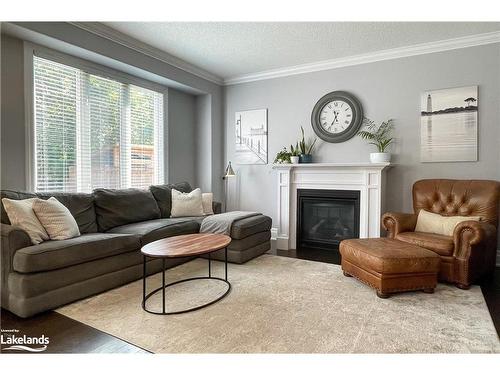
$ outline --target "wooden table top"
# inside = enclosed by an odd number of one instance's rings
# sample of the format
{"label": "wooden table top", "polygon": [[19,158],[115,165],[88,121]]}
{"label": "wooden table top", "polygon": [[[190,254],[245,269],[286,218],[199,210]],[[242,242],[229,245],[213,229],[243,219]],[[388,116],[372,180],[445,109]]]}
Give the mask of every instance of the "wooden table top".
{"label": "wooden table top", "polygon": [[162,239],[149,243],[142,247],[141,252],[142,254],[150,257],[163,258],[170,258],[194,256],[209,253],[227,247],[232,240],[229,236],[221,234],[202,233],[182,235]]}

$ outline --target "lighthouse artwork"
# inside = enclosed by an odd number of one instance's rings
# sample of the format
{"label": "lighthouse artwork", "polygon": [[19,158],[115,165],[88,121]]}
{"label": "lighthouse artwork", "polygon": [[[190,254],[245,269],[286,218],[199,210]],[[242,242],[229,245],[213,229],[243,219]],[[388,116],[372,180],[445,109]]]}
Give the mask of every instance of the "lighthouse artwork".
{"label": "lighthouse artwork", "polygon": [[477,86],[464,87],[429,91],[422,94],[421,101],[421,162],[428,162],[477,161],[478,98],[478,90]]}

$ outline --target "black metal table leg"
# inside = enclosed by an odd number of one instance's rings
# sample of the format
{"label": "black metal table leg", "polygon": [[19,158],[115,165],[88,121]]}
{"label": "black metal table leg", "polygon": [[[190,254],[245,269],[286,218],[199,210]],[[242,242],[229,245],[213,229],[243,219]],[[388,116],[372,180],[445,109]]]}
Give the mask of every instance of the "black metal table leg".
{"label": "black metal table leg", "polygon": [[166,287],[165,282],[165,260],[163,257],[162,262],[162,305],[164,315],[166,311],[165,300],[165,291]]}
{"label": "black metal table leg", "polygon": [[227,281],[227,269],[228,265],[227,256],[227,246],[225,249],[225,281]]}
{"label": "black metal table leg", "polygon": [[146,292],[146,257],[144,254],[143,259],[143,297],[142,302],[143,308],[145,308]]}
{"label": "black metal table leg", "polygon": [[211,253],[208,253],[208,267],[209,279],[211,276]]}
{"label": "black metal table leg", "polygon": [[[231,290],[231,284],[228,280],[228,272],[227,249],[225,247],[225,277],[223,278],[211,275],[211,258],[209,255],[209,276],[194,277],[180,280],[167,284],[166,283],[166,258],[162,258],[162,284],[160,287],[156,288],[148,293],[146,293],[146,255],[143,256],[143,296],[142,307],[146,312],[158,315],[169,315],[180,314],[198,310],[213,304],[219,301],[229,294]],[[166,288],[179,284],[195,280],[208,280],[206,279],[214,280],[218,280],[225,283],[227,287],[226,291],[221,295],[215,299],[204,304],[183,310],[168,312],[166,310]],[[146,309],[146,303],[149,298],[162,290],[162,296],[163,298],[161,311],[154,311]]]}

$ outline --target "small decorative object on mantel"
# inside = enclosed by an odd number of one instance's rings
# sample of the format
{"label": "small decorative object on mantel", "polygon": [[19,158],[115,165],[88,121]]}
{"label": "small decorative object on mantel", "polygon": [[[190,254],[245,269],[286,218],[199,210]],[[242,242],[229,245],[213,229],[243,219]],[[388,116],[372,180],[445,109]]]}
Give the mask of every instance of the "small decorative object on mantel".
{"label": "small decorative object on mantel", "polygon": [[308,142],[306,141],[303,127],[301,126],[302,139],[299,143],[300,155],[300,163],[312,163],[312,153],[316,143],[317,139],[316,137],[313,142]]}
{"label": "small decorative object on mantel", "polygon": [[461,87],[423,92],[421,99],[421,162],[441,162],[478,161],[478,86]]}
{"label": "small decorative object on mantel", "polygon": [[292,164],[298,164],[300,159],[300,152],[298,143],[297,141],[295,148],[292,144],[290,147],[290,159]]}
{"label": "small decorative object on mantel", "polygon": [[273,163],[276,164],[290,164],[291,162],[291,155],[289,151],[285,147],[277,153]]}
{"label": "small decorative object on mantel", "polygon": [[378,125],[373,121],[367,118],[364,118],[363,122],[365,126],[364,130],[362,130],[357,134],[362,138],[369,141],[368,143],[377,147],[378,152],[374,153],[370,153],[370,161],[373,163],[386,163],[391,161],[391,154],[386,149],[393,143],[394,139],[392,136],[392,132],[394,128],[393,120],[390,119]]}

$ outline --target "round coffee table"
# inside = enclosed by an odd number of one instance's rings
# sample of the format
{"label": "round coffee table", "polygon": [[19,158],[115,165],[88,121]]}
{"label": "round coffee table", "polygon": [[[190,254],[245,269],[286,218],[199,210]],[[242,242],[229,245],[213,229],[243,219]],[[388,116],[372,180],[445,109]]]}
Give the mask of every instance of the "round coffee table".
{"label": "round coffee table", "polygon": [[[227,278],[227,247],[231,241],[231,237],[221,234],[199,233],[195,234],[181,235],[158,240],[150,243],[142,247],[141,252],[143,255],[143,291],[142,308],[147,312],[160,315],[169,315],[185,313],[203,308],[217,302],[226,296],[231,291],[231,285]],[[227,290],[219,297],[207,303],[189,309],[170,312],[166,312],[166,305],[165,290],[169,287],[178,284],[194,280],[200,280],[202,279],[210,279],[222,281],[227,284]],[[169,258],[175,258],[196,256],[208,253],[208,276],[195,277],[181,280],[167,284],[165,284],[165,261]],[[146,294],[146,261],[148,257],[162,259],[162,286]],[[224,279],[212,276],[210,254],[221,249],[225,249],[225,275]],[[146,300],[161,290],[162,292],[162,311],[154,311],[146,309]]]}

